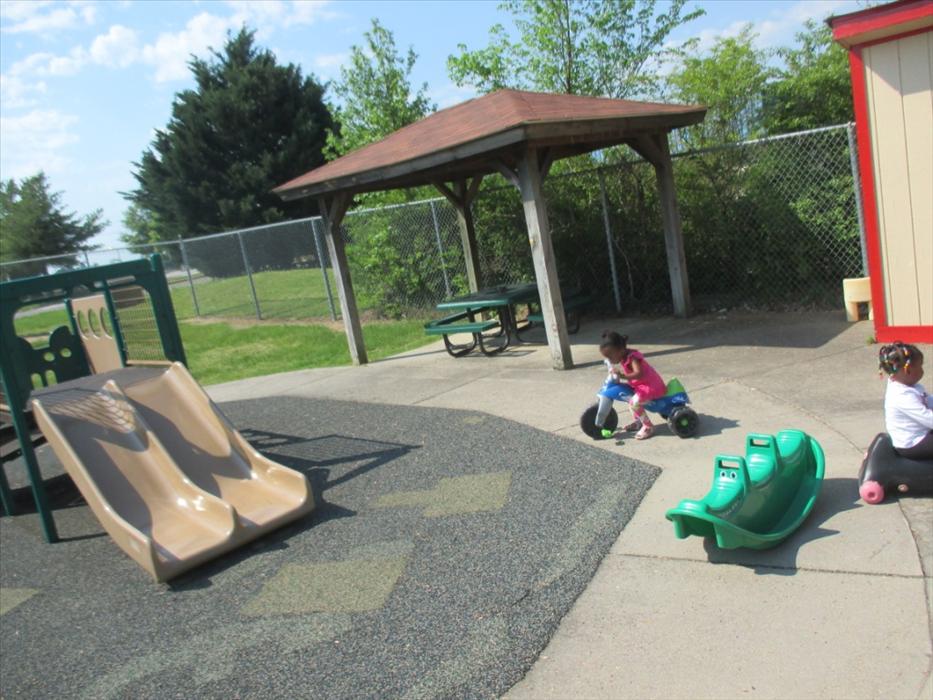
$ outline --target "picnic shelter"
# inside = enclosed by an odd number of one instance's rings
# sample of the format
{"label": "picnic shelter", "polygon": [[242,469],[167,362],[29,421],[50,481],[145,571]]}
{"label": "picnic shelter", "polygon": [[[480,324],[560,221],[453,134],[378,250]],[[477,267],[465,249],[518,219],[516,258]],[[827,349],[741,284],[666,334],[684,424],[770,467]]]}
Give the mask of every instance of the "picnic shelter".
{"label": "picnic shelter", "polygon": [[324,220],[325,235],[335,277],[353,364],[366,364],[367,356],[343,242],[338,229],[356,194],[433,184],[457,210],[470,290],[477,291],[479,261],[471,206],[484,176],[498,172],[520,191],[547,339],[554,369],[570,369],[573,364],[542,185],[554,161],[621,144],[628,145],[655,168],[675,316],[689,316],[691,304],[681,225],[677,205],[668,135],[674,129],[697,124],[705,118],[705,106],[658,103],[503,89],[434,113],[391,134],[280,185],[274,191],[285,200],[316,197]]}

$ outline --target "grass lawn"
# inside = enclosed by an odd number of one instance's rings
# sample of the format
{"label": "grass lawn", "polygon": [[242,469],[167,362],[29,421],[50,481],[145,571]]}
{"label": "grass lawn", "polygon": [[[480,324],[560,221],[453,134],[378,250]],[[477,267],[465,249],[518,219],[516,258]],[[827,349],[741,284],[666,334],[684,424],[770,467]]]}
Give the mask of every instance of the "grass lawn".
{"label": "grass lawn", "polygon": [[[194,323],[182,321],[179,325],[190,371],[204,385],[261,375],[307,368],[347,365],[351,362],[346,337],[342,330],[334,330],[322,325],[287,325],[265,324],[234,326],[227,323]],[[363,324],[363,333],[369,359],[379,359],[422,346],[435,340],[424,334],[423,319]],[[19,335],[47,336],[48,332],[61,325],[69,325],[64,309],[18,319],[16,323]]]}
{"label": "grass lawn", "polygon": [[[304,320],[331,317],[323,276],[320,269],[300,269],[284,271],[257,272],[253,277],[263,319]],[[221,279],[202,278],[196,281],[194,286],[201,315],[240,318],[255,318],[255,308],[252,299],[248,278],[244,276]],[[15,324],[19,335],[44,335],[59,326],[69,324],[63,305],[57,309],[17,318]],[[191,289],[185,277],[169,286],[177,319],[182,320],[196,317]],[[339,309],[339,302],[334,291],[334,306]]]}
{"label": "grass lawn", "polygon": [[[275,373],[308,368],[347,365],[351,360],[345,334],[320,325],[260,325],[238,328],[225,323],[197,324],[182,322],[180,328],[190,370],[200,383],[206,385]],[[398,322],[363,324],[363,333],[369,359],[375,360],[426,345],[435,339],[424,335],[423,321],[400,321]]]}
{"label": "grass lawn", "polygon": [[[252,276],[263,319],[291,319],[330,318],[330,309],[321,269],[298,269],[282,271],[268,271],[256,273]],[[248,276],[243,276],[218,279],[203,278],[195,281],[193,293],[197,296],[199,313],[204,316],[255,317],[255,310]],[[194,300],[187,279],[183,279],[171,285],[171,294],[178,319],[195,318]],[[334,290],[334,305],[339,309],[339,301]],[[332,274],[329,279],[333,285]]]}
{"label": "grass lawn", "polygon": [[[348,365],[351,361],[344,332],[324,325],[278,325],[273,323],[249,324],[255,313],[247,276],[223,279],[203,279],[195,284],[201,315],[236,317],[237,323],[185,321],[195,317],[192,295],[187,280],[172,285],[170,289],[191,373],[204,385],[305,368]],[[263,319],[296,320],[331,317],[321,269],[302,269],[256,273],[253,278],[260,301]],[[424,334],[422,319],[395,322],[376,322],[363,325],[363,333],[369,359],[375,360],[422,346],[434,340]],[[23,336],[45,336],[60,325],[68,325],[67,314],[63,305],[58,308],[14,319],[17,333]]]}

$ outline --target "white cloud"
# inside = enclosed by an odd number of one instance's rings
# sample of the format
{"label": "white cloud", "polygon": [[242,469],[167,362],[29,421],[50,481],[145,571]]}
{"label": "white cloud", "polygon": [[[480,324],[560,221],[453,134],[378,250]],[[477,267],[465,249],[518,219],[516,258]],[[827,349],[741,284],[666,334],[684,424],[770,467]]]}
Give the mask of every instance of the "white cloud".
{"label": "white cloud", "polygon": [[85,65],[89,59],[87,52],[83,47],[76,46],[67,54],[61,56],[46,52],[41,52],[32,54],[12,65],[7,74],[11,76],[66,76],[73,75]]}
{"label": "white cloud", "polygon": [[73,75],[83,68],[89,59],[88,54],[81,46],[76,46],[63,56],[58,56],[44,51],[32,54],[13,64],[7,74],[11,76],[25,76],[34,75],[47,76],[51,75],[58,76],[64,76]]}
{"label": "white cloud", "polygon": [[34,97],[45,93],[48,85],[43,81],[32,82],[24,80],[19,75],[2,74],[0,78],[0,101],[5,109],[20,109],[34,106],[37,101]]}
{"label": "white cloud", "polygon": [[[77,46],[64,56],[42,51],[31,55],[13,65],[4,77],[10,93],[20,95],[17,102],[21,107],[23,95],[27,92],[24,81],[27,76],[71,76],[89,64],[123,68],[141,62],[154,67],[154,80],[159,83],[189,78],[188,63],[192,55],[203,57],[209,48],[221,50],[229,32],[235,32],[244,24],[268,35],[276,28],[311,23],[338,15],[328,9],[329,0],[310,0],[302,2],[285,2],[281,0],[230,0],[226,5],[234,11],[229,17],[202,12],[190,19],[181,31],[160,33],[154,41],[143,46],[138,31],[122,25],[112,25],[106,33],[97,35],[88,48]],[[49,2],[0,2],[4,18],[13,23],[2,28],[4,32],[44,31],[72,26],[80,20],[93,22],[97,5],[83,0],[75,0],[62,7]],[[341,64],[345,58],[345,53],[322,57],[321,69]],[[21,76],[18,83],[11,80],[15,76]]]}
{"label": "white cloud", "polygon": [[312,58],[312,66],[320,77],[326,79],[338,77],[340,69],[349,58],[349,54],[345,52],[342,53],[326,54],[317,55]]}
{"label": "white cloud", "polygon": [[22,22],[36,15],[40,10],[51,5],[51,0],[9,0],[0,3],[0,18],[9,19],[15,22]]}
{"label": "white cloud", "polygon": [[77,1],[62,5],[49,2],[38,2],[14,0],[0,3],[0,18],[9,21],[0,26],[0,31],[11,34],[26,33],[48,34],[57,31],[75,28],[84,24],[92,24],[96,17],[96,7],[94,3]]}
{"label": "white cloud", "polygon": [[228,0],[227,5],[234,10],[233,19],[237,25],[246,24],[257,29],[261,33],[266,32],[277,26],[287,27],[297,25],[310,25],[320,20],[331,19],[339,15],[330,9],[331,0],[296,0],[288,3],[283,0]]}
{"label": "white cloud", "polygon": [[140,55],[139,38],[135,31],[121,25],[112,25],[107,34],[98,35],[92,42],[89,53],[92,60],[99,65],[114,67],[127,67],[136,61]]}
{"label": "white cloud", "polygon": [[459,86],[449,81],[447,84],[437,88],[429,89],[427,95],[430,101],[436,103],[438,110],[443,109],[464,102],[478,96],[478,92],[474,86],[470,85]]}
{"label": "white cloud", "polygon": [[203,55],[209,47],[220,50],[225,42],[227,31],[234,28],[231,18],[222,18],[206,13],[202,13],[189,20],[181,32],[160,34],[154,43],[145,46],[142,50],[142,60],[156,67],[155,80],[159,82],[188,78],[189,70],[187,65],[191,55]]}
{"label": "white cloud", "polygon": [[334,19],[340,14],[329,9],[332,3],[328,0],[296,0],[291,3],[292,7],[290,14],[286,16],[285,22],[285,26],[297,25],[310,25],[319,20],[325,20]]}
{"label": "white cloud", "polygon": [[76,46],[67,55],[53,57],[49,62],[47,68],[47,74],[55,76],[68,76],[73,75],[79,71],[89,60],[88,52],[82,46]]}
{"label": "white cloud", "polygon": [[76,116],[62,113],[55,110],[34,110],[26,114],[15,117],[0,116],[0,132],[2,139],[0,146],[0,169],[3,179],[26,177],[40,170],[50,173],[62,172],[66,170],[71,160],[63,153],[66,147],[78,141],[78,137],[70,128],[79,121]]}
{"label": "white cloud", "polygon": [[757,49],[771,49],[791,45],[794,41],[794,35],[803,30],[804,23],[809,19],[819,22],[832,14],[841,14],[861,9],[857,0],[800,0],[788,6],[772,12],[770,18],[759,20],[753,22],[744,20],[734,21],[725,27],[705,29],[697,34],[699,52],[706,52],[720,39],[735,38],[746,24],[750,24],[755,37],[753,44]]}

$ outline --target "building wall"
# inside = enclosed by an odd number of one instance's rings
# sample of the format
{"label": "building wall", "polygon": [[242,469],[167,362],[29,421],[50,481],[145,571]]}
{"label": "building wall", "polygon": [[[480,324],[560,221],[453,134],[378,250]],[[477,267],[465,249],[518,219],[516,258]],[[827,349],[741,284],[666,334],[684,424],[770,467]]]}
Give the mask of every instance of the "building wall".
{"label": "building wall", "polygon": [[880,245],[883,270],[887,324],[891,326],[933,325],[933,32],[927,32],[864,47],[863,52]]}

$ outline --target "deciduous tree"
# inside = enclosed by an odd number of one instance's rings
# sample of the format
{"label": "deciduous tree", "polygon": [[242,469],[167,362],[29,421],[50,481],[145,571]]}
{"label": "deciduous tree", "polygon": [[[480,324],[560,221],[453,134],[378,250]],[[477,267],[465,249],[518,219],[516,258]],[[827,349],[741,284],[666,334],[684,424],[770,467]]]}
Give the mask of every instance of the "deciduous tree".
{"label": "deciduous tree", "polygon": [[808,20],[803,31],[796,35],[798,47],[778,49],[778,54],[784,61],[784,66],[765,93],[763,112],[764,127],[769,133],[776,134],[845,123],[853,120],[851,85],[847,51],[834,41],[828,26]]}
{"label": "deciduous tree", "polygon": [[506,87],[562,93],[627,98],[649,97],[656,94],[660,85],[659,68],[663,62],[680,53],[690,43],[672,44],[669,37],[676,28],[704,14],[700,8],[684,13],[685,0],[673,0],[661,3],[650,0],[505,0],[499,7],[513,16],[519,39],[513,40],[501,23],[491,27],[488,47],[471,51],[463,44],[459,45],[460,54],[448,57],[448,72],[457,85],[471,84],[484,93]]}
{"label": "deciduous tree", "polygon": [[404,56],[399,53],[392,33],[373,18],[370,31],[364,33],[365,46],[352,46],[349,66],[341,68],[340,79],[331,86],[340,103],[332,108],[340,128],[328,134],[328,154],[336,157],[378,140],[405,126],[419,120],[436,109],[427,96],[427,83],[414,92],[409,78],[418,56],[411,46]]}

